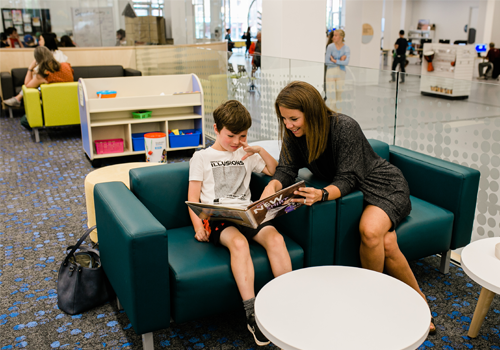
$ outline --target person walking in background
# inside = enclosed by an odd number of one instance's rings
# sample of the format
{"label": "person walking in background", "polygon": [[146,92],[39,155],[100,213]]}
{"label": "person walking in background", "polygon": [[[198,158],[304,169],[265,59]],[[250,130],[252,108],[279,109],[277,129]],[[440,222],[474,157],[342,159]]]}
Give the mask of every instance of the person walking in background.
{"label": "person walking in background", "polygon": [[257,42],[255,45],[255,49],[253,53],[252,66],[252,77],[256,71],[261,67],[261,44],[262,46],[261,37],[261,32],[258,32],[256,38],[257,38]]}
{"label": "person walking in background", "polygon": [[[399,63],[400,67],[401,73],[405,73],[406,59],[406,52],[408,44],[407,40],[403,37],[405,33],[404,30],[400,30],[399,37],[396,42],[394,46],[396,52],[393,61],[392,68],[392,78],[390,82],[396,82],[396,73],[395,71]],[[401,74],[400,82],[403,83],[405,82],[405,74]]]}
{"label": "person walking in background", "polygon": [[[493,68],[493,63],[500,55],[500,50],[495,48],[495,45],[492,41],[489,45],[489,49],[486,58],[489,62],[483,62],[479,63],[478,67],[479,71],[479,75],[478,79],[487,79],[487,77],[489,73]],[[487,68],[485,73],[484,70],[485,66]]]}
{"label": "person walking in background", "polygon": [[243,34],[242,39],[245,39],[246,41],[246,48],[245,57],[250,56],[249,51],[251,44],[251,27],[248,27],[247,31]]}
{"label": "person walking in background", "polygon": [[329,108],[337,112],[341,112],[342,93],[344,89],[346,70],[346,66],[348,65],[350,57],[350,50],[348,46],[344,44],[345,36],[345,32],[340,29],[333,30],[332,39],[332,43],[327,46],[325,57],[325,64],[327,67],[325,82],[326,82],[326,92],[327,104]]}
{"label": "person walking in background", "polygon": [[14,27],[8,27],[6,31],[7,38],[7,42],[11,48],[24,48],[24,46],[20,40],[17,31]]}

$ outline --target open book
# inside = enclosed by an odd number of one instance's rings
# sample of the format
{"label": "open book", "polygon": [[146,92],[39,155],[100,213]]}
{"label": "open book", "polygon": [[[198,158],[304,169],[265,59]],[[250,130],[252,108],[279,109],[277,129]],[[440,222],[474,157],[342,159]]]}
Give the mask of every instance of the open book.
{"label": "open book", "polygon": [[252,203],[247,206],[226,206],[218,204],[205,204],[197,202],[186,201],[186,204],[202,219],[222,219],[231,221],[241,225],[256,228],[263,223],[283,214],[288,213],[302,206],[304,202],[292,202],[291,198],[304,198],[293,193],[301,187],[305,187],[304,180],[279,191],[268,197]]}

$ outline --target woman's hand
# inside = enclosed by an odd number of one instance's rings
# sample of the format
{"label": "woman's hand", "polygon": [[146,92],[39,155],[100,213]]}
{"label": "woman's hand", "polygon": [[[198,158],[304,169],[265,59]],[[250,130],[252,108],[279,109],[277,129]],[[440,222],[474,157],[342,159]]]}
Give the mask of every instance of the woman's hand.
{"label": "woman's hand", "polygon": [[31,70],[32,70],[36,67],[37,63],[36,60],[33,60],[28,69]]}
{"label": "woman's hand", "polygon": [[346,55],[344,55],[339,59],[342,61],[346,60],[347,56],[346,58]]}
{"label": "woman's hand", "polygon": [[322,200],[322,196],[323,192],[321,190],[311,187],[302,187],[297,190],[299,191],[294,191],[294,194],[301,196],[305,198],[295,198],[291,200],[294,202],[301,203],[310,206],[317,202],[319,202]]}
{"label": "woman's hand", "polygon": [[195,232],[195,237],[198,241],[203,242],[209,242],[209,232],[203,227],[199,227]]}
{"label": "woman's hand", "polygon": [[254,154],[259,154],[261,150],[261,147],[259,146],[250,146],[245,142],[241,142],[243,149],[246,153],[242,158],[241,160],[244,160]]}
{"label": "woman's hand", "polygon": [[336,63],[337,62],[331,54],[330,59],[330,61],[334,63]]}

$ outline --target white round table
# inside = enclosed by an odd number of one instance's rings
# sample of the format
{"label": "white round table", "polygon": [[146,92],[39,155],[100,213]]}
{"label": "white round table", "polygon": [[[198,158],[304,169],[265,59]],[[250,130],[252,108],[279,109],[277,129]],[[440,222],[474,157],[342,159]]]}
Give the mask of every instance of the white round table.
{"label": "white round table", "polygon": [[256,321],[261,330],[275,345],[284,349],[329,349],[392,350],[417,349],[425,340],[429,331],[431,316],[427,303],[415,290],[393,277],[365,269],[340,266],[323,266],[296,270],[274,279],[262,288],[256,297],[255,306]]}
{"label": "white round table", "polygon": [[482,290],[476,306],[471,324],[468,332],[468,336],[473,338],[477,337],[480,328],[488,311],[495,294],[500,294],[500,261],[495,255],[495,248],[496,244],[500,243],[500,237],[495,237],[477,240],[471,243],[464,248],[461,254],[461,266],[468,276],[473,280],[482,286]]}

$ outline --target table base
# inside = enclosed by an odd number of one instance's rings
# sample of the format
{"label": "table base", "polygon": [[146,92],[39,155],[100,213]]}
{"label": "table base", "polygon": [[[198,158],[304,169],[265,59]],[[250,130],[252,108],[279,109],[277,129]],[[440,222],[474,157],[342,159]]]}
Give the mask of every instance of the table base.
{"label": "table base", "polygon": [[468,332],[468,336],[472,338],[476,338],[483,323],[490,306],[495,295],[495,293],[485,288],[483,286],[476,306],[471,324]]}

